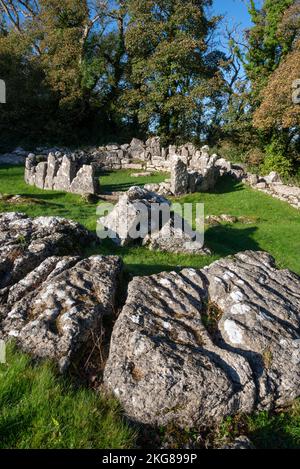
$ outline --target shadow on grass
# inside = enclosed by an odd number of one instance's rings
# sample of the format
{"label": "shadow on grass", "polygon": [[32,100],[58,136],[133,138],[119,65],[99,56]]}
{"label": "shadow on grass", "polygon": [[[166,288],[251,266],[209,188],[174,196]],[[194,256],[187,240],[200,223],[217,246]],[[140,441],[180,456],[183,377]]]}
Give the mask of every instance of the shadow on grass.
{"label": "shadow on grass", "polygon": [[109,193],[114,192],[123,192],[128,191],[131,187],[136,186],[142,187],[147,183],[145,182],[139,182],[138,179],[136,181],[126,182],[128,183],[114,184],[109,184],[105,185],[104,183],[101,187],[101,191]]}
{"label": "shadow on grass", "polygon": [[66,195],[66,193],[62,192],[58,192],[54,191],[50,193],[47,191],[42,192],[44,193],[22,193],[20,194],[22,197],[29,198],[45,200],[50,200],[64,198]]}
{"label": "shadow on grass", "polygon": [[[244,189],[244,185],[240,182],[236,181],[236,180],[229,176],[223,176],[216,185],[215,189],[210,191],[209,193],[214,194],[222,194],[242,191]],[[101,189],[105,192],[118,192],[122,191],[123,192],[129,190],[133,185],[143,187],[148,181],[142,181],[137,178],[136,182],[134,180],[126,182],[121,183],[109,184],[105,184],[101,185]]]}
{"label": "shadow on grass", "polygon": [[215,189],[210,191],[211,194],[220,194],[243,191],[244,187],[243,183],[236,180],[230,176],[224,175],[226,176],[221,177],[215,187]]}
{"label": "shadow on grass", "polygon": [[211,250],[215,254],[219,257],[222,257],[235,254],[239,252],[249,250],[256,251],[260,250],[260,246],[253,238],[254,233],[257,231],[257,227],[235,228],[225,225],[219,225],[209,228],[205,233],[205,243]]}
{"label": "shadow on grass", "polygon": [[116,255],[124,258],[129,257],[131,260],[126,262],[126,270],[131,274],[140,276],[157,274],[164,271],[178,271],[186,267],[192,267],[201,268],[219,258],[235,254],[242,251],[251,250],[256,251],[260,250],[260,245],[252,238],[257,228],[255,227],[239,228],[234,228],[224,225],[208,228],[205,237],[205,245],[209,247],[212,252],[212,256],[189,255],[179,254],[172,254],[154,251],[150,251],[146,248],[141,248],[138,246],[129,246],[121,247],[114,244],[111,239],[102,240],[98,246],[93,248],[87,248],[85,252],[86,255],[100,254],[105,255]]}

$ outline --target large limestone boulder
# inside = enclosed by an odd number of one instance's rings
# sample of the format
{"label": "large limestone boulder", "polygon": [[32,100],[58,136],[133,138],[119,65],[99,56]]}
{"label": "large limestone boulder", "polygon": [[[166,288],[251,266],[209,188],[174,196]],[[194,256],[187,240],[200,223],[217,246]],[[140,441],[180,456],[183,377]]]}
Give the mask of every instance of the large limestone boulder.
{"label": "large limestone boulder", "polygon": [[[166,199],[153,192],[135,186],[130,188],[127,193],[120,197],[119,201],[111,212],[107,216],[99,218],[99,222],[105,229],[110,231],[111,237],[116,244],[123,246],[137,242],[141,243],[144,238],[149,232],[151,228],[151,207],[155,204],[169,204]],[[143,208],[147,218],[148,219],[141,222],[140,213]],[[137,238],[134,238],[133,231],[141,229]],[[156,228],[154,224],[152,228]]]}
{"label": "large limestone boulder", "polygon": [[116,309],[116,294],[119,287],[119,278],[122,266],[120,258],[112,257],[95,256],[84,260],[74,257],[52,257],[48,258],[16,284],[10,288],[5,303],[0,306],[0,336],[5,339],[14,338],[22,349],[35,357],[50,358],[57,362],[61,371],[65,371],[76,357],[78,352],[81,347],[91,348],[97,339],[101,337],[104,332],[102,325],[103,318],[110,315],[112,319]]}
{"label": "large limestone boulder", "polygon": [[161,157],[162,155],[162,150],[160,142],[160,137],[151,137],[153,138],[149,138],[146,142],[146,149],[147,153],[150,153],[151,157]]}
{"label": "large limestone boulder", "polygon": [[13,337],[22,349],[34,356],[54,359],[63,372],[77,357],[77,352],[90,349],[93,345],[105,333],[101,323],[105,316],[111,316],[110,322],[117,309],[117,292],[120,288],[119,282],[123,264],[119,258],[111,256],[95,256],[82,260],[78,255],[83,248],[95,243],[96,237],[79,224],[71,221],[54,217],[41,217],[33,219],[23,214],[8,213],[0,216],[0,338],[7,340]]}
{"label": "large limestone boulder", "polygon": [[268,175],[263,178],[267,184],[280,183],[282,184],[282,180],[280,176],[277,172],[273,171],[274,172],[270,172],[269,175]]}
{"label": "large limestone boulder", "polygon": [[4,289],[13,285],[34,269],[44,260],[48,257],[80,253],[81,248],[96,242],[96,237],[90,233],[82,226],[72,221],[56,217],[40,217],[33,219],[24,214],[16,213],[5,213],[0,216],[0,290],[0,296],[1,300],[8,293]]}
{"label": "large limestone boulder", "polygon": [[300,277],[287,270],[277,270],[270,255],[264,253],[246,252],[238,255],[231,259],[221,260],[204,270],[208,283],[208,294],[210,299],[223,313],[218,325],[218,329],[220,336],[228,348],[232,348],[247,358],[253,370],[253,378],[256,385],[258,408],[270,409],[274,406],[282,406],[296,398],[300,393],[299,379],[300,375]]}
{"label": "large limestone boulder", "polygon": [[215,164],[219,169],[220,171],[220,175],[222,176],[225,174],[230,173],[231,169],[232,169],[232,165],[230,162],[223,158],[218,158],[218,159]]}
{"label": "large limestone boulder", "polygon": [[37,163],[36,158],[37,157],[33,154],[29,154],[25,161],[25,173],[24,178],[26,183],[30,185],[34,185],[35,183],[35,172]]}
{"label": "large limestone boulder", "polygon": [[121,401],[128,415],[136,421],[154,425],[165,425],[172,422],[184,428],[216,423],[228,415],[283,406],[300,395],[300,294],[300,278],[287,270],[280,271],[275,268],[273,260],[267,253],[246,252],[219,261],[200,271],[185,269],[179,273],[171,272],[143,278],[135,278],[129,285],[127,301],[113,329],[109,359],[106,366],[104,379],[106,385]]}
{"label": "large limestone boulder", "polygon": [[277,183],[272,186],[272,191],[279,196],[283,197],[288,199],[293,197],[300,200],[300,188],[298,187],[293,186],[288,186],[283,184]]}
{"label": "large limestone boulder", "polygon": [[36,187],[41,188],[39,189],[44,189],[47,172],[47,162],[41,162],[39,163],[38,163],[35,169],[35,180],[34,180]]}

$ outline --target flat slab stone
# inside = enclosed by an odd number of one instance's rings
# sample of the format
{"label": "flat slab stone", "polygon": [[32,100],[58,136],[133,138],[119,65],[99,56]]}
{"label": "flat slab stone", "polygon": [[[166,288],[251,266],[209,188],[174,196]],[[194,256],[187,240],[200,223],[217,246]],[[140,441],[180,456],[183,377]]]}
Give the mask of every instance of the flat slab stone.
{"label": "flat slab stone", "polygon": [[300,394],[300,277],[287,270],[277,270],[271,257],[266,253],[246,252],[219,261],[202,270],[185,269],[179,273],[172,272],[146,277],[135,278],[129,285],[127,301],[113,329],[110,352],[105,371],[105,384],[120,400],[129,416],[136,421],[153,425],[166,425],[172,422],[182,427],[195,427],[220,422],[225,416],[262,410],[268,410],[288,404]]}

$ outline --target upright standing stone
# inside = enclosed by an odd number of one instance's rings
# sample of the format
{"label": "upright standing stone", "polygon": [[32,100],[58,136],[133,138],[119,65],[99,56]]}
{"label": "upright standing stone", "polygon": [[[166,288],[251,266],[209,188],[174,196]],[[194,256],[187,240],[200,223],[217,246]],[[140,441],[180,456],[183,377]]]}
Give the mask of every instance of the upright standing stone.
{"label": "upright standing stone", "polygon": [[173,145],[170,145],[169,148],[169,153],[170,157],[175,156],[177,152],[177,147]]}
{"label": "upright standing stone", "polygon": [[171,192],[175,195],[187,194],[188,189],[189,177],[186,164],[178,157],[174,157],[171,163]]}
{"label": "upright standing stone", "polygon": [[25,164],[25,182],[30,185],[34,185],[35,183],[35,178],[36,162],[36,158],[34,154],[30,154],[26,159]]}
{"label": "upright standing stone", "polygon": [[91,165],[84,165],[78,172],[76,177],[72,182],[70,188],[70,192],[74,193],[83,194],[97,194],[99,190],[99,186],[95,174],[95,168]]}
{"label": "upright standing stone", "polygon": [[45,182],[47,171],[47,162],[40,162],[36,167],[35,178],[35,182],[34,182],[37,188],[44,189]]}
{"label": "upright standing stone", "polygon": [[59,161],[57,157],[52,153],[50,153],[48,157],[47,163],[48,165],[47,169],[47,173],[45,183],[45,189],[47,189],[51,190],[54,188],[54,184],[55,178],[59,169]]}
{"label": "upright standing stone", "polygon": [[132,158],[135,159],[142,159],[145,153],[145,147],[144,142],[138,139],[134,138],[133,138],[130,144],[129,152]]}
{"label": "upright standing stone", "polygon": [[54,189],[59,190],[63,190],[67,192],[70,190],[70,186],[76,174],[76,170],[75,163],[69,158],[65,155],[63,158],[62,163],[57,173],[57,175],[54,182]]}
{"label": "upright standing stone", "polygon": [[152,156],[156,157],[160,157],[162,152],[162,151],[160,143],[160,137],[152,137],[147,140],[146,143],[147,152],[150,153],[151,153]]}

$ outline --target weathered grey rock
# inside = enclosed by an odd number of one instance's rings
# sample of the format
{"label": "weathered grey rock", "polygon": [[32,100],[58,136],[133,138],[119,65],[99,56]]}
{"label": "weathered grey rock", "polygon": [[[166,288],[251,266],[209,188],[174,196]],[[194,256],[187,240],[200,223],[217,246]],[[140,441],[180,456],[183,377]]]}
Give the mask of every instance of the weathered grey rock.
{"label": "weathered grey rock", "polygon": [[299,199],[300,201],[300,188],[298,187],[294,187],[278,183],[279,184],[273,184],[272,187],[272,191],[276,194],[282,197],[287,198],[294,197]]}
{"label": "weathered grey rock", "polygon": [[248,173],[246,182],[251,185],[257,185],[259,181],[259,177],[255,174],[249,174]]}
{"label": "weathered grey rock", "polygon": [[25,165],[25,173],[24,178],[26,183],[30,185],[34,185],[35,183],[35,175],[37,160],[36,162],[36,158],[34,155],[30,155],[26,158]]}
{"label": "weathered grey rock", "polygon": [[265,182],[268,184],[278,183],[282,183],[282,181],[280,175],[276,172],[271,172],[269,175],[264,177]]}
{"label": "weathered grey rock", "polygon": [[182,160],[180,157],[174,156],[171,165],[171,192],[175,195],[179,195],[186,194],[188,190],[189,177],[186,164]]}
{"label": "weathered grey rock", "polygon": [[144,238],[143,245],[147,246],[151,250],[155,250],[163,252],[176,253],[180,253],[205,256],[211,254],[211,252],[208,248],[204,247],[204,243],[197,240],[196,235],[189,224],[182,219],[179,215],[173,214],[172,218],[158,231]]}
{"label": "weathered grey rock", "polygon": [[170,145],[168,150],[169,152],[170,157],[176,156],[177,154],[177,147],[174,145]]}
{"label": "weathered grey rock", "polygon": [[129,163],[127,164],[123,164],[123,169],[140,170],[144,169],[144,168],[143,164],[139,163]]}
{"label": "weathered grey rock", "polygon": [[[114,208],[112,212],[105,217],[100,218],[99,222],[108,230],[110,230],[113,241],[117,244],[123,246],[134,243],[141,243],[144,238],[149,232],[151,228],[151,206],[154,204],[158,204],[163,203],[168,204],[167,200],[157,194],[138,187],[133,186],[127,193],[120,197],[119,201]],[[148,220],[141,224],[140,215],[140,210],[144,208],[148,216]],[[132,237],[132,233],[136,228],[137,232],[140,224],[141,226],[141,230],[139,234],[139,238],[135,239]]]}
{"label": "weathered grey rock", "polygon": [[42,262],[38,267],[10,289],[6,304],[0,307],[2,321],[0,325],[1,334],[3,338],[13,337],[21,347],[25,351],[36,357],[49,358],[56,360],[61,371],[65,371],[76,357],[77,353],[81,347],[92,348],[93,342],[103,335],[102,320],[105,315],[113,318],[116,308],[116,294],[119,287],[119,278],[122,266],[120,258],[112,257],[95,256],[81,261],[77,258],[67,257],[60,258],[51,257]]}
{"label": "weathered grey rock", "polygon": [[145,148],[144,142],[138,139],[134,138],[133,138],[130,144],[129,152],[130,154],[133,159],[139,159],[143,158],[144,154]]}
{"label": "weathered grey rock", "polygon": [[68,192],[68,191],[73,180],[76,174],[76,165],[73,160],[69,157],[65,155],[62,160],[62,162],[56,176],[54,180],[54,189],[58,190],[62,190]]}
{"label": "weathered grey rock", "polygon": [[205,145],[201,148],[201,152],[202,156],[207,157],[209,157],[210,149],[211,148],[207,145]]}
{"label": "weathered grey rock", "polygon": [[119,150],[119,148],[120,148],[118,144],[110,144],[112,145],[107,145],[106,148],[106,150],[110,152]]}
{"label": "weathered grey rock", "polygon": [[70,192],[80,194],[95,194],[99,193],[99,185],[98,181],[96,177],[95,170],[94,166],[90,165],[83,165],[81,169],[78,172],[76,176],[73,180],[70,186]]}
{"label": "weathered grey rock", "polygon": [[135,278],[129,285],[127,301],[117,321],[113,331],[109,358],[105,370],[105,384],[120,400],[129,416],[139,422],[157,425],[165,425],[171,422],[183,427],[194,427],[200,425],[211,425],[229,415],[284,406],[300,395],[300,277],[286,270],[278,271],[268,253],[246,252],[219,261],[200,271],[186,269],[179,273],[164,273],[146,278]]}
{"label": "weathered grey rock", "polygon": [[266,189],[267,187],[267,183],[265,182],[258,182],[255,186],[256,189]]}
{"label": "weathered grey rock", "polygon": [[95,243],[96,238],[83,227],[75,222],[55,217],[40,217],[33,219],[23,214],[17,213],[8,213],[0,215],[0,303],[7,293],[7,288],[13,285],[34,269],[43,261],[48,257],[53,256],[66,255],[70,254],[75,255],[81,252],[81,248],[89,245]]}
{"label": "weathered grey rock", "polygon": [[223,223],[233,224],[238,222],[239,221],[240,221],[238,217],[225,214],[220,214],[222,215],[210,215],[205,218],[205,223],[207,223],[209,225],[217,225]]}
{"label": "weathered grey rock", "polygon": [[52,153],[50,153],[48,157],[47,164],[47,171],[46,178],[44,186],[45,189],[52,190],[54,187],[55,178],[56,178],[59,168],[60,164],[57,156]]}
{"label": "weathered grey rock", "polygon": [[248,437],[244,436],[239,436],[241,437],[237,437],[232,443],[227,444],[220,448],[218,449],[233,450],[254,450],[255,448],[254,446]]}
{"label": "weathered grey rock", "polygon": [[[95,194],[99,193],[99,182],[96,177],[96,168],[97,164],[85,164],[91,161],[84,152],[77,152],[61,158],[61,152],[50,152],[46,161],[46,157],[42,155],[41,157],[29,156],[26,161],[25,170],[25,182],[36,186],[43,189],[54,190],[52,189],[75,193],[82,194]],[[113,163],[111,167],[117,166]],[[122,168],[119,164],[118,168]]]}
{"label": "weathered grey rock", "polygon": [[233,164],[230,166],[232,166],[230,171],[228,174],[232,177],[236,179],[237,181],[241,181],[245,179],[247,176],[247,174],[244,168],[239,164]]}
{"label": "weathered grey rock", "polygon": [[189,188],[191,192],[208,192],[214,188],[220,175],[226,174],[227,169],[231,168],[230,163],[226,162],[226,160],[220,160],[217,155],[210,156],[208,152],[209,147],[203,147],[202,152],[196,150],[189,164],[189,166],[193,171],[189,173],[193,176],[191,182],[190,180],[191,187]]}
{"label": "weathered grey rock", "polygon": [[147,152],[150,152],[152,156],[162,156],[162,151],[159,137],[152,137],[146,141],[146,146]]}
{"label": "weathered grey rock", "polygon": [[253,371],[253,376],[256,386],[258,408],[270,409],[274,406],[280,406],[292,401],[300,394],[299,380],[300,372],[300,323],[299,319],[300,307],[300,278],[287,270],[280,271],[275,268],[273,259],[266,253],[246,252],[237,255],[233,258],[219,261],[204,271],[207,278],[209,298],[224,313],[218,325],[219,330],[224,342],[229,348],[233,348],[239,353],[248,359]]}
{"label": "weathered grey rock", "polygon": [[223,175],[230,172],[232,170],[232,166],[230,162],[223,158],[218,158],[215,164],[218,168],[219,167],[221,175]]}
{"label": "weathered grey rock", "polygon": [[37,188],[44,189],[47,172],[47,163],[45,162],[40,162],[36,167],[35,174],[35,178],[34,182]]}
{"label": "weathered grey rock", "polygon": [[[149,424],[162,425],[173,423],[182,427],[191,427],[220,420],[223,416],[237,411],[241,406],[249,411],[254,407],[255,390],[250,367],[246,360],[230,351],[224,351],[214,344],[203,323],[201,312],[205,310],[207,300],[205,282],[202,274],[191,269],[185,269],[180,274],[166,273],[146,278],[136,278],[130,283],[127,301],[117,321],[113,331],[109,358],[106,366],[104,380],[106,385],[120,400],[129,416],[137,421]],[[234,382],[237,375],[239,383]]]}

